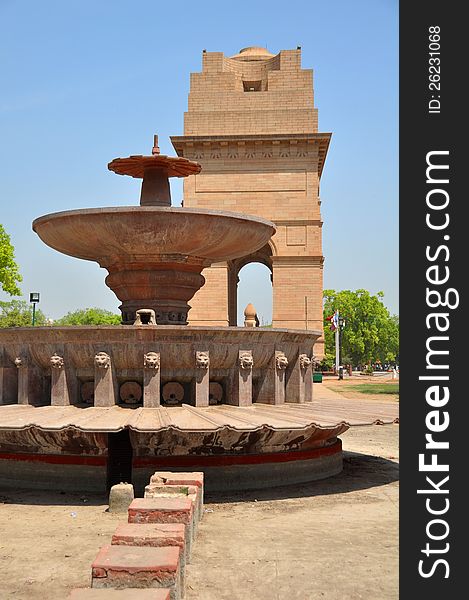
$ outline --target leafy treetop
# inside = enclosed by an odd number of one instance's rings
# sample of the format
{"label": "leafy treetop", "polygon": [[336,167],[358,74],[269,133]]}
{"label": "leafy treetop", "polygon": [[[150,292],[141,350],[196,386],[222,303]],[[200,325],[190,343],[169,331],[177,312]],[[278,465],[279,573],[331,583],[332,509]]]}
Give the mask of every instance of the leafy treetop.
{"label": "leafy treetop", "polygon": [[[3,301],[0,301],[0,328],[15,327],[30,327],[32,324],[32,306],[23,300],[12,300],[7,302]],[[35,314],[35,324],[39,326],[47,324],[47,319],[40,309],[36,309]]]}
{"label": "leafy treetop", "polygon": [[121,324],[121,316],[104,309],[96,308],[87,308],[83,309],[78,309],[67,314],[54,322],[54,325],[59,326],[84,325],[117,325]]}
{"label": "leafy treetop", "polygon": [[10,295],[15,296],[21,295],[21,291],[17,284],[23,280],[20,274],[14,256],[14,248],[11,243],[9,235],[5,231],[4,227],[0,224],[0,285],[3,291]]}
{"label": "leafy treetop", "polygon": [[398,358],[399,350],[399,318],[390,314],[382,302],[383,292],[378,292],[375,296],[363,289],[354,291],[346,290],[342,291],[324,290],[324,329],[326,353],[326,362],[333,363],[335,355],[334,333],[330,329],[330,322],[326,320],[336,309],[346,322],[345,327],[342,331],[342,364],[364,365],[379,361],[383,363],[395,362]]}

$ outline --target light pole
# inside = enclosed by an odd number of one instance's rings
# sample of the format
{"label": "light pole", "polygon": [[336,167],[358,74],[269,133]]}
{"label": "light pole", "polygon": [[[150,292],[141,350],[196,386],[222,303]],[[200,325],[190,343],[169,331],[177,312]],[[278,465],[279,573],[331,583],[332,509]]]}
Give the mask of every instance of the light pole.
{"label": "light pole", "polygon": [[36,292],[32,292],[34,293],[30,293],[30,304],[31,302],[33,306],[32,319],[32,326],[35,326],[35,312],[36,304],[39,303],[40,299],[40,294]]}
{"label": "light pole", "polygon": [[346,320],[342,317],[339,317],[339,321],[337,330],[338,344],[338,352],[339,358],[338,362],[339,366],[338,371],[339,380],[343,379],[343,369],[341,352],[342,348],[342,332],[345,327]]}

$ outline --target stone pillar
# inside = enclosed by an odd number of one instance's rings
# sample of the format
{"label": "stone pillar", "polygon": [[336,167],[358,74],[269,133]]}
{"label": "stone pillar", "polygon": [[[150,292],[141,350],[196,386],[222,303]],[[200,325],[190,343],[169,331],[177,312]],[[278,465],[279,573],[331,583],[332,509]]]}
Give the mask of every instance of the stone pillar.
{"label": "stone pillar", "polygon": [[51,368],[51,406],[66,406],[77,403],[77,380],[73,373],[65,364],[64,357],[55,354],[50,358]]}
{"label": "stone pillar", "polygon": [[209,406],[209,367],[210,363],[208,351],[196,351],[195,356],[196,367],[195,386],[195,405],[198,407],[204,407]]}
{"label": "stone pillar", "polygon": [[285,403],[285,372],[288,365],[288,360],[283,351],[275,351],[272,358],[271,362],[263,373],[259,383],[257,402],[276,405]]}
{"label": "stone pillar", "polygon": [[4,350],[0,348],[0,405],[16,403],[17,402],[18,388],[18,381],[17,370],[15,366],[11,366],[7,361]]}
{"label": "stone pillar", "polygon": [[15,358],[15,364],[17,368],[18,376],[18,404],[27,405],[39,405],[43,403],[44,385],[44,379],[42,374],[36,366],[32,364],[30,358],[24,354]]}
{"label": "stone pillar", "polygon": [[99,351],[95,356],[94,402],[94,406],[99,407],[105,407],[114,406],[118,398],[118,390],[117,379],[110,355],[103,351]]}
{"label": "stone pillar", "polygon": [[285,379],[286,369],[288,365],[288,360],[284,352],[280,351],[275,351],[275,375],[274,400],[274,404],[283,404],[285,401]]}
{"label": "stone pillar", "polygon": [[233,404],[239,406],[248,406],[252,405],[252,378],[253,360],[252,351],[240,350],[238,354],[238,361],[237,368],[234,369],[233,393],[231,398],[227,398],[227,402],[229,401]]}
{"label": "stone pillar", "polygon": [[307,354],[300,352],[293,363],[292,368],[287,371],[286,394],[286,401],[293,403],[304,403],[306,400],[306,374],[310,365],[311,361]]}
{"label": "stone pillar", "polygon": [[150,351],[144,354],[144,365],[143,388],[143,404],[144,408],[155,408],[160,406],[160,382],[161,378],[160,371],[160,353],[152,351]]}
{"label": "stone pillar", "polygon": [[305,365],[304,374],[305,384],[305,402],[313,402],[313,374],[314,356],[311,356],[309,363]]}

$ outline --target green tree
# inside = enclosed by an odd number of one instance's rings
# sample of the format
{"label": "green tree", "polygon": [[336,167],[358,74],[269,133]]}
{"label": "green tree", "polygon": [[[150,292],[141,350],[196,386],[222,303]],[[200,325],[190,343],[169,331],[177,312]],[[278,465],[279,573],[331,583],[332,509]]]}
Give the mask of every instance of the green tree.
{"label": "green tree", "polygon": [[117,325],[121,324],[121,316],[104,309],[96,308],[87,308],[83,309],[78,309],[67,314],[54,322],[54,325],[60,326],[83,325]]}
{"label": "green tree", "polygon": [[[23,300],[12,300],[7,302],[3,301],[0,301],[0,328],[13,327],[28,327],[32,326],[32,306]],[[39,326],[47,324],[47,319],[41,310],[36,309],[35,316],[35,324]]]}
{"label": "green tree", "polygon": [[326,361],[333,362],[335,357],[335,347],[334,334],[330,329],[330,322],[326,319],[338,309],[340,316],[344,318],[346,323],[342,333],[342,364],[350,363],[354,365],[371,363],[379,360],[383,363],[394,362],[399,354],[399,320],[397,316],[392,316],[382,302],[384,295],[381,291],[375,296],[371,295],[367,290],[360,289],[355,291],[346,290],[338,292],[334,290],[324,290],[324,312],[325,356]]}
{"label": "green tree", "polygon": [[21,295],[21,291],[17,284],[17,283],[22,281],[22,278],[15,260],[14,253],[14,248],[11,243],[9,235],[5,231],[4,227],[0,224],[0,285],[3,291],[10,295],[15,296]]}

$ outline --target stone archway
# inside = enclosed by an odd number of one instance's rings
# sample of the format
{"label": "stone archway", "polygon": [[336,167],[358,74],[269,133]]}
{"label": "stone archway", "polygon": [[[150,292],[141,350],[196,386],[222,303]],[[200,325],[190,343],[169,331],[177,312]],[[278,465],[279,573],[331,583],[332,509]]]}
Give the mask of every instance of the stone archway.
{"label": "stone archway", "polygon": [[268,243],[256,252],[247,256],[228,262],[228,317],[230,326],[237,326],[238,293],[239,273],[244,266],[253,263],[259,263],[265,265],[270,271],[271,284],[273,281],[273,253],[271,245]]}

